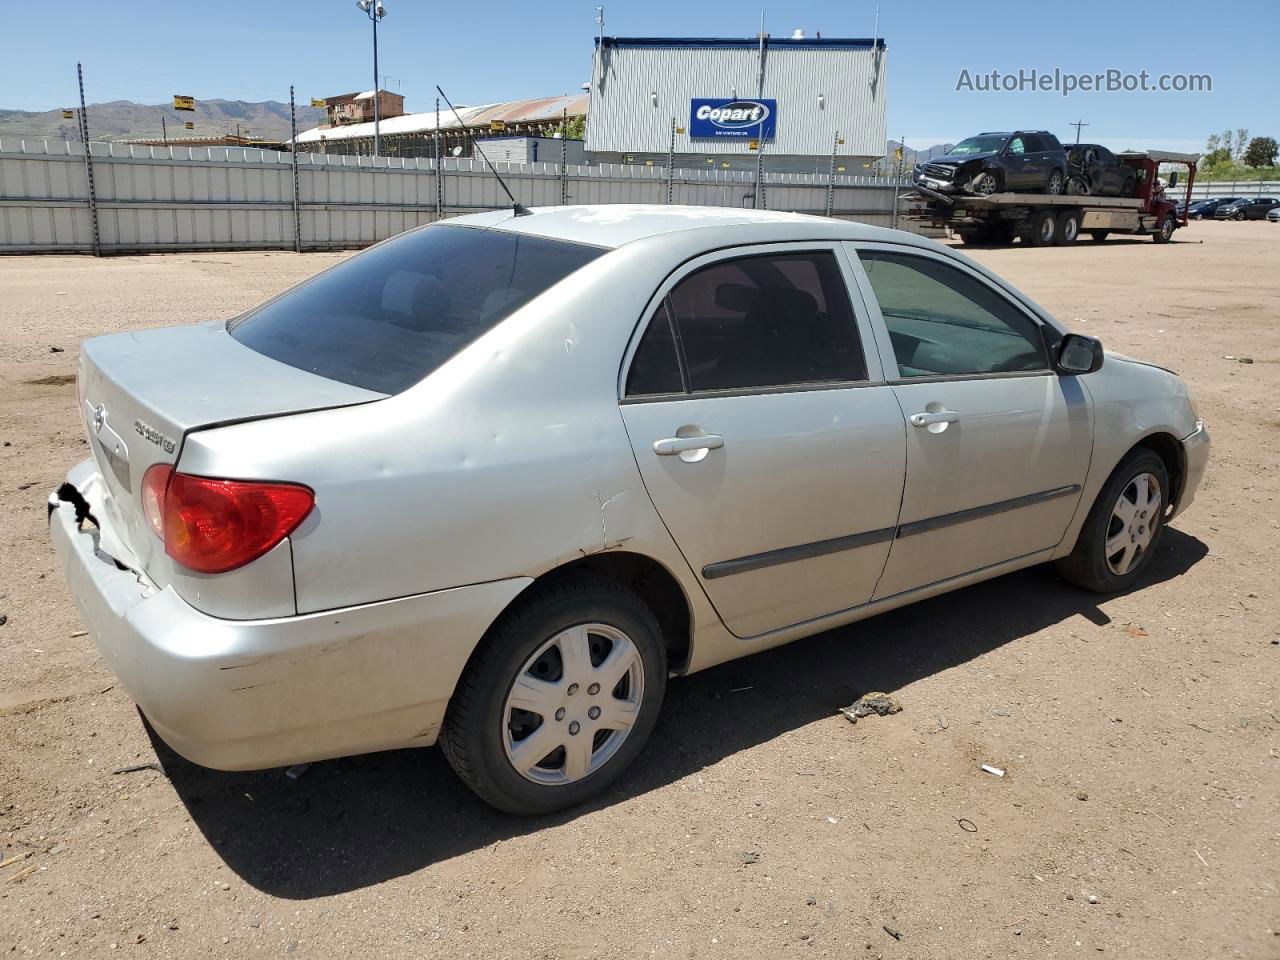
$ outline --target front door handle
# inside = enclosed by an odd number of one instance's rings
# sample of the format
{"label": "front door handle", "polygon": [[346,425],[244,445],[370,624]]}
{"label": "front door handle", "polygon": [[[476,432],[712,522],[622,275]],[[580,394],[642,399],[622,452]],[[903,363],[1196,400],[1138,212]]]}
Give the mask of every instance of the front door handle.
{"label": "front door handle", "polygon": [[910,421],[913,426],[922,428],[935,424],[947,424],[959,421],[959,415],[956,411],[944,410],[932,412],[918,412],[910,416]]}
{"label": "front door handle", "polygon": [[724,443],[723,437],[718,435],[701,435],[697,436],[664,438],[653,442],[653,451],[660,456],[671,456],[696,451],[707,451],[723,447]]}

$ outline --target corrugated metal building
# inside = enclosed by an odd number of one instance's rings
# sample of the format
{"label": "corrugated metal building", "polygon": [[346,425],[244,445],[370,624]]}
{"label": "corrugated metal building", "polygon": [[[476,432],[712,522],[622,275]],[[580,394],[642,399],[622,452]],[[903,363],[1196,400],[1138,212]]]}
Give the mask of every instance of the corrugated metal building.
{"label": "corrugated metal building", "polygon": [[761,143],[766,170],[825,173],[835,148],[839,164],[851,172],[882,156],[886,145],[885,104],[885,44],[882,39],[774,38],[766,35],[762,38],[599,38],[596,43],[586,141],[588,155],[597,162],[666,163],[674,126],[675,165],[683,167],[756,167],[754,140]]}

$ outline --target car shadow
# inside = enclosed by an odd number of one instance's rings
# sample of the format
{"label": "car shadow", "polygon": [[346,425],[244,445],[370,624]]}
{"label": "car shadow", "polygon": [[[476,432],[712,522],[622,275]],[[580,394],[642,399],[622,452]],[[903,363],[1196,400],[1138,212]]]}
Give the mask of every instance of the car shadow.
{"label": "car shadow", "polygon": [[[1098,605],[1103,598],[1065,584],[1046,565],[1002,577],[671,682],[658,727],[634,766],[602,797],[585,806],[548,817],[520,818],[497,813],[469,792],[453,774],[438,749],[401,750],[317,763],[294,781],[282,769],[237,774],[210,770],[185,761],[152,734],[158,759],[193,820],[228,866],[249,884],[275,897],[309,899],[366,887],[503,840],[542,829],[673,782],[733,754],[824,717],[868,690],[893,691],[1079,614],[1099,626],[1110,622]],[[1202,541],[1169,527],[1139,589],[1183,575],[1209,551]]]}

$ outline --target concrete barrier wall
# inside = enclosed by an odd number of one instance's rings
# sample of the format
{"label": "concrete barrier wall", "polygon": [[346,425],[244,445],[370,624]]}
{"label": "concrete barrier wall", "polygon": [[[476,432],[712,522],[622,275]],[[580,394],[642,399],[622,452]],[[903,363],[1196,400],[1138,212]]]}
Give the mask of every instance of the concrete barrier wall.
{"label": "concrete barrier wall", "polygon": [[[244,148],[151,147],[101,142],[90,143],[94,190],[91,204],[83,146],[80,142],[0,139],[0,253],[93,252],[93,214],[96,210],[100,252],[111,253],[209,249],[294,249],[296,238],[302,250],[361,247],[438,218],[507,206],[506,196],[479,159],[444,159],[438,177],[433,159],[297,155],[297,218],[294,213],[294,168],[291,154]],[[566,195],[569,203],[666,203],[668,194],[667,170],[657,166],[525,164],[498,162],[495,166],[525,206],[559,205]],[[756,186],[751,171],[676,170],[671,183],[672,203],[752,207]],[[895,188],[882,178],[836,176],[833,191],[833,215],[886,226],[891,224]],[[824,214],[828,195],[827,177],[810,174],[769,174],[764,197],[767,209]]]}

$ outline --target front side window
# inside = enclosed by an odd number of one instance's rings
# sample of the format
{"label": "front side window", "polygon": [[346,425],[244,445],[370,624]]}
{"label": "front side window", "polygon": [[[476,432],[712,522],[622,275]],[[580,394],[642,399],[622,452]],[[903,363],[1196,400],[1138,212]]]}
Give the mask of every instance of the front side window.
{"label": "front side window", "polygon": [[606,251],[600,248],[499,230],[451,226],[434,226],[410,232],[359,254],[229,324],[230,335],[251,349],[284,363],[337,381],[392,395],[414,385],[512,313]]}
{"label": "front side window", "polygon": [[1023,138],[1019,137],[1015,137],[1009,144],[1008,153],[1015,155],[1021,155],[1025,153],[1025,147]]}
{"label": "front side window", "polygon": [[876,250],[863,250],[858,253],[881,309],[889,333],[901,377],[949,376],[1047,370],[1049,366],[1046,348],[1039,326],[1003,295],[958,268],[928,257]]}
{"label": "front side window", "polygon": [[700,268],[681,280],[670,292],[650,322],[636,352],[627,380],[627,396],[667,393],[683,379],[683,391],[692,393],[866,380],[865,359],[848,295],[835,256],[829,252],[804,252],[744,257],[722,261]]}

